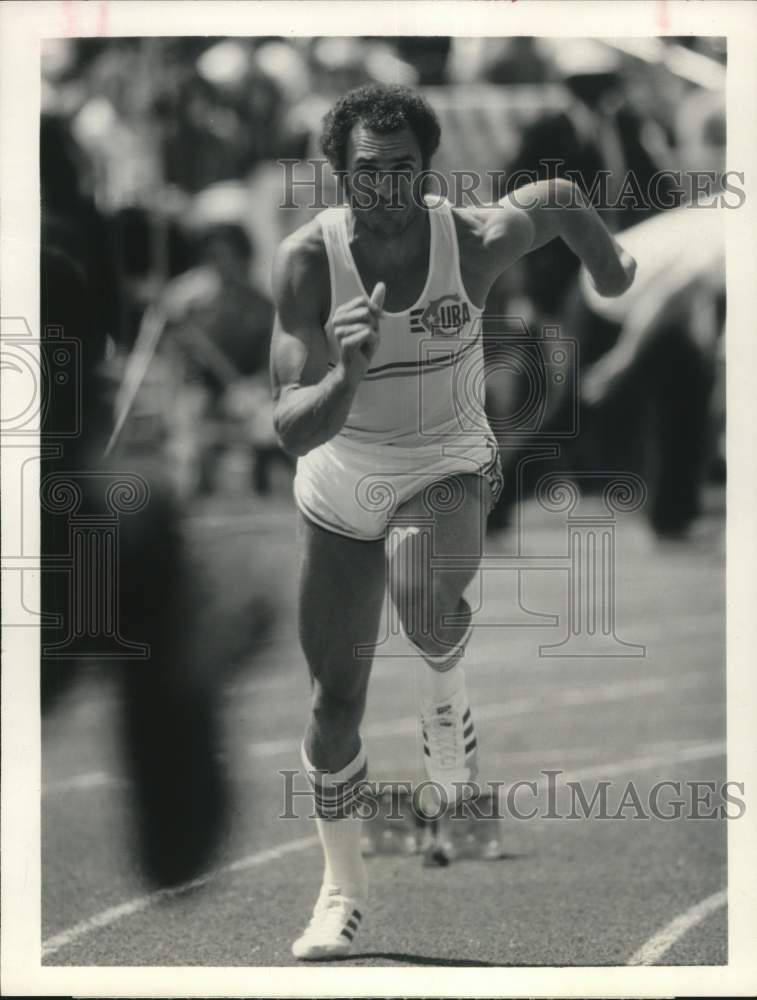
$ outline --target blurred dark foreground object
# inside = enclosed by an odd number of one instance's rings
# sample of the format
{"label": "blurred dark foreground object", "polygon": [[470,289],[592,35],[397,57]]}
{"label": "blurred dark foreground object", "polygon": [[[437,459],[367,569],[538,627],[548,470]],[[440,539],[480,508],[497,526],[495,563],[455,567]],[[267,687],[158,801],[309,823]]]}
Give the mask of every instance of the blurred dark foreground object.
{"label": "blurred dark foreground object", "polygon": [[196,606],[201,600],[180,526],[180,511],[166,479],[154,470],[142,470],[151,492],[144,510],[122,518],[119,615],[124,637],[150,646],[148,658],[119,664],[124,752],[133,780],[138,823],[138,847],[144,871],[155,883],[171,885],[187,880],[208,864],[224,829],[228,804],[225,778],[218,757],[220,747],[217,696],[220,663],[202,661],[196,629]]}
{"label": "blurred dark foreground object", "polygon": [[230,802],[223,760],[223,739],[219,700],[232,666],[266,637],[273,617],[273,607],[253,592],[254,554],[250,552],[250,598],[246,597],[243,579],[234,581],[239,603],[231,604],[228,591],[212,593],[211,580],[225,557],[221,546],[205,547],[201,563],[181,519],[181,510],[165,471],[144,464],[140,470],[151,491],[144,510],[123,517],[119,612],[124,638],[151,646],[148,660],[124,662],[119,668],[123,715],[124,753],[133,778],[135,802],[139,819],[138,846],[144,871],[156,884],[173,885],[191,878],[210,863],[228,825]]}
{"label": "blurred dark foreground object", "polygon": [[[43,628],[42,699],[45,709],[61,691],[60,675],[81,657],[93,658],[93,650],[104,650],[95,660],[118,688],[119,728],[126,773],[131,780],[137,855],[145,875],[158,886],[172,886],[192,878],[210,865],[226,831],[230,813],[220,703],[223,687],[237,664],[261,651],[274,618],[274,604],[261,594],[263,583],[255,578],[254,552],[248,552],[249,578],[235,577],[234,585],[219,593],[214,581],[224,577],[224,541],[203,545],[201,560],[167,473],[156,461],[132,458],[91,467],[85,477],[72,472],[66,478],[80,486],[83,499],[76,515],[94,519],[107,517],[105,494],[138,480],[145,486],[146,501],[140,508],[119,515],[117,556],[112,579],[99,579],[100,593],[91,592],[95,574],[80,577],[84,587],[72,599],[67,587],[58,586],[45,602],[44,611],[61,615],[61,626]],[[112,608],[116,633],[109,632],[102,610],[107,604]],[[57,659],[54,645],[66,641],[66,659]],[[68,525],[58,524],[58,538],[67,533]],[[47,512],[47,522],[62,517]],[[140,646],[147,647],[143,658],[137,655]]]}
{"label": "blurred dark foreground object", "polygon": [[[83,274],[66,255],[43,249],[41,313],[43,340],[56,329],[81,350],[80,381],[76,393],[63,392],[50,376],[44,380],[42,444],[55,450],[41,461],[41,552],[44,560],[56,559],[57,569],[46,567],[42,574],[42,626],[41,701],[43,713],[68,689],[83,656],[107,672],[119,689],[120,727],[126,771],[133,784],[136,853],[147,879],[160,886],[179,885],[207,868],[223,838],[230,812],[227,778],[222,761],[219,704],[222,682],[242,655],[248,659],[270,628],[274,606],[261,598],[266,585],[257,587],[254,551],[249,552],[249,576],[219,594],[215,583],[224,554],[220,546],[206,547],[202,559],[197,558],[166,459],[159,454],[112,455],[106,462],[100,458],[109,430],[104,390],[95,360],[103,351],[93,335],[87,308],[87,286]],[[78,434],[67,436],[74,419],[79,421]]]}

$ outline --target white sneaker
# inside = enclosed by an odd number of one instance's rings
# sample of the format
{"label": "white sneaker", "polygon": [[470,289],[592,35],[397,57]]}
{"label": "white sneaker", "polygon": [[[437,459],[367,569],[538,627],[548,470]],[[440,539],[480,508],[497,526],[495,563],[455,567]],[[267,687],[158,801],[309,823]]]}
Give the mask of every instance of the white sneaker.
{"label": "white sneaker", "polygon": [[477,756],[477,739],[464,683],[452,697],[440,703],[421,701],[420,710],[424,749],[424,760],[427,777],[443,788],[450,805],[473,794],[473,789],[464,787],[465,783],[474,781],[478,773]]}
{"label": "white sneaker", "polygon": [[323,885],[310,922],[302,935],[292,944],[292,953],[296,958],[308,960],[344,956],[351,951],[354,937],[360,926],[365,900],[344,896],[337,886]]}

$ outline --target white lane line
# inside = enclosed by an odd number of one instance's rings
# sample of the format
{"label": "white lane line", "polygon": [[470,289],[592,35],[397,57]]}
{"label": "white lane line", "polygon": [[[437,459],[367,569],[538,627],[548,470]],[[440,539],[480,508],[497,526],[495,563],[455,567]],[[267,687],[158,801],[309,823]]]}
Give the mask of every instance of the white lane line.
{"label": "white lane line", "polygon": [[[554,697],[529,696],[490,703],[475,710],[476,722],[519,716],[529,712],[549,710],[559,706],[570,707],[604,703],[630,698],[656,695],[673,687],[677,689],[694,686],[701,681],[702,673],[693,673],[669,680],[659,678],[635,679],[590,687],[569,688],[558,691]],[[390,721],[370,724],[363,728],[363,736],[368,739],[378,740],[403,735],[412,735],[417,731],[419,723],[416,715]],[[249,754],[256,757],[269,757],[297,752],[300,746],[300,738],[285,738],[276,740],[260,741],[249,744],[247,749]]]}
{"label": "white lane line", "polygon": [[102,772],[90,772],[72,776],[68,778],[44,783],[42,787],[42,794],[46,795],[71,791],[105,787],[117,787],[127,783],[124,779]]}
{"label": "white lane line", "polygon": [[99,929],[106,927],[140,912],[161,901],[203,886],[220,875],[233,872],[238,872],[279,860],[287,855],[305,850],[318,844],[318,837],[310,836],[291,841],[278,847],[262,850],[239,859],[209,873],[174,888],[154,891],[108,908],[43,941],[42,946],[42,958],[49,957],[64,947]]}
{"label": "white lane line", "polygon": [[[42,958],[50,956],[62,948],[101,928],[106,927],[144,910],[160,901],[204,885],[221,874],[245,870],[278,860],[287,855],[303,851],[318,843],[318,837],[307,837],[292,841],[279,847],[260,851],[224,866],[215,871],[172,889],[156,891],[109,908],[88,918],[44,941],[42,945]],[[566,777],[572,780],[606,776],[615,773],[625,773],[683,761],[703,760],[721,756],[725,751],[725,741],[717,741],[684,748],[672,754],[631,758],[611,763],[578,770]],[[538,785],[547,787],[543,781]]]}
{"label": "white lane line", "polygon": [[[721,740],[707,741],[682,739],[655,742],[646,746],[647,754],[606,764],[594,763],[580,770],[562,774],[560,779],[565,781],[622,774],[632,762],[644,768],[651,768],[661,763],[708,759],[726,755],[726,742]],[[598,755],[606,752],[606,747],[595,746],[582,748],[572,748],[564,750],[538,750],[512,754],[506,751],[487,753],[488,762],[498,764],[503,761],[507,766],[514,761],[534,761],[546,763],[554,758],[559,761],[571,758],[596,761]],[[546,779],[540,782],[547,788]]]}
{"label": "white lane line", "polygon": [[685,934],[727,903],[727,889],[722,889],[694,905],[676,917],[644,943],[628,960],[627,965],[652,965],[665,955]]}
{"label": "white lane line", "polygon": [[[567,787],[566,783],[596,779],[604,779],[617,775],[623,775],[636,771],[647,770],[666,765],[715,759],[725,755],[726,751],[726,741],[719,740],[681,747],[673,752],[653,753],[642,756],[628,758],[608,763],[600,763],[560,774],[560,781]],[[550,787],[550,780],[546,776],[535,781],[535,792],[540,793],[547,791]],[[524,797],[525,789],[521,788],[517,791]],[[657,744],[658,747],[666,744]]]}
{"label": "white lane line", "polygon": [[[684,747],[671,754],[651,754],[610,763],[593,765],[561,776],[561,780],[568,781],[583,780],[589,778],[602,778],[625,773],[631,770],[641,770],[650,769],[663,764],[690,762],[712,759],[725,755],[726,751],[726,743],[722,739]],[[547,787],[546,778],[541,784]]]}

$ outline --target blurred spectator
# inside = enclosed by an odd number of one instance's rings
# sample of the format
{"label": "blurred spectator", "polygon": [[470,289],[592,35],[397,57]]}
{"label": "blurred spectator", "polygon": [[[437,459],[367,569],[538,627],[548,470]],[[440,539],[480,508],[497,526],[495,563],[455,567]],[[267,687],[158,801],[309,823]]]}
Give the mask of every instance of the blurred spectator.
{"label": "blurred spectator", "polygon": [[189,266],[192,256],[191,244],[184,228],[166,212],[132,204],[115,211],[110,220],[110,230],[117,257],[122,329],[119,343],[122,348],[131,348],[145,308],[155,299],[168,279],[182,272]]}
{"label": "blurred spectator", "polygon": [[225,101],[215,86],[200,75],[191,74],[183,83],[175,107],[164,108],[165,135],[164,146],[166,180],[194,193],[215,182],[240,176],[248,165],[242,119],[238,112]]}
{"label": "blurred spectator", "polygon": [[[569,318],[572,329],[581,336],[583,361],[589,365],[582,379],[582,396],[591,409],[584,411],[584,432],[578,453],[586,464],[638,469],[650,484],[649,518],[659,537],[683,537],[699,512],[701,485],[713,468],[722,476],[724,456],[717,454],[718,418],[711,408],[720,355],[725,314],[725,237],[723,216],[708,196],[701,207],[683,206],[640,224],[617,236],[620,242],[640,262],[633,288],[617,300],[600,300],[583,276]],[[695,95],[682,107],[679,122],[692,153],[691,169],[712,170],[719,176],[724,167],[725,115],[720,95]]]}
{"label": "blurred spectator", "polygon": [[[557,161],[548,169],[552,176],[570,175],[588,194],[601,171],[607,171],[606,204],[597,203],[597,209],[611,230],[630,225],[654,214],[658,208],[646,197],[650,182],[659,170],[674,167],[672,123],[663,115],[667,130],[652,116],[647,93],[639,84],[645,72],[632,73],[633,86],[629,86],[629,64],[613,48],[592,40],[562,40],[551,47],[554,66],[571,98],[566,108],[544,115],[524,130],[518,154],[508,163],[505,190],[527,183],[516,179],[519,171],[537,172],[539,177],[548,176],[545,160]],[[562,240],[553,240],[512,267],[493,293],[487,310],[520,314],[535,335],[545,325],[564,322],[566,302],[578,274],[579,260]],[[489,383],[488,408],[492,417],[502,410],[513,412],[512,398],[525,399],[530,389],[527,379],[512,373],[508,379],[501,372]],[[515,476],[507,474],[529,449],[526,444],[522,449],[503,449],[506,487],[491,523],[508,523],[508,510],[515,501]],[[621,199],[625,177],[634,178],[633,191],[639,191],[640,199]],[[543,432],[548,434],[549,423],[560,413],[560,398],[553,397]],[[658,197],[663,199],[673,192],[674,180],[665,177],[658,187]]]}
{"label": "blurred spectator", "polygon": [[[560,161],[551,167],[552,174],[562,176],[571,173],[586,193],[591,190],[600,171],[608,171],[607,192],[610,205],[620,197],[624,178],[632,173],[645,200],[649,182],[656,172],[672,165],[670,160],[659,162],[652,156],[670,148],[661,138],[651,152],[645,140],[651,125],[628,100],[623,65],[619,56],[610,48],[589,40],[562,40],[554,49],[555,65],[573,100],[564,110],[545,115],[524,131],[518,153],[506,166],[508,176],[515,177],[519,171],[537,171],[540,177],[547,176],[546,167],[539,165],[544,160]],[[534,304],[541,317],[554,318],[559,313],[565,293],[577,271],[577,259],[562,241],[554,241],[526,258],[519,270],[519,290]],[[597,206],[606,223],[615,230],[633,224],[656,209],[648,203],[634,204],[629,199],[619,207]],[[665,178],[660,186],[660,197],[665,197],[674,182]]]}
{"label": "blurred spectator", "polygon": [[91,160],[94,172],[94,196],[100,210],[107,212],[147,199],[161,183],[160,154],[151,109],[157,82],[156,68],[160,60],[160,40],[120,39],[107,46],[84,47],[91,54],[86,66],[86,84],[80,105],[71,118],[71,131]]}
{"label": "blurred spectator", "polygon": [[528,36],[515,36],[508,39],[489,39],[485,51],[487,55],[481,70],[481,77],[488,82],[504,85],[542,84],[555,78],[555,74],[550,62],[543,53],[539,39]]}
{"label": "blurred spectator", "polygon": [[651,490],[648,512],[653,528],[661,538],[683,536],[700,511],[700,488],[713,458],[713,434],[709,409],[725,312],[724,240],[723,223],[717,210],[699,214],[684,206],[618,235],[622,243],[648,259],[650,268],[638,278],[638,293],[613,309],[605,310],[588,288],[582,287],[584,306],[575,308],[568,320],[575,329],[579,328],[589,361],[610,342],[611,348],[594,362],[582,378],[582,398],[596,413],[585,410],[577,456],[592,467],[635,469],[643,474]]}
{"label": "blurred spectator", "polygon": [[180,344],[189,360],[191,377],[203,384],[206,400],[201,415],[202,427],[198,428],[203,444],[200,460],[200,491],[213,491],[219,461],[231,443],[242,444],[251,450],[253,462],[253,484],[258,493],[267,491],[269,463],[279,452],[272,426],[268,366],[273,317],[271,301],[249,281],[254,249],[249,237],[241,224],[219,223],[209,228],[201,238],[199,265],[173,280],[165,289],[160,304],[168,319],[168,335]]}
{"label": "blurred spectator", "polygon": [[421,86],[438,86],[448,83],[447,66],[452,46],[451,38],[443,36],[404,36],[393,39],[399,58],[414,68],[417,74],[417,84]]}
{"label": "blurred spectator", "polygon": [[42,221],[46,244],[64,253],[81,268],[90,293],[94,328],[98,337],[115,332],[117,317],[118,284],[111,242],[106,220],[86,190],[85,178],[92,168],[72,137],[63,119],[51,114],[42,114],[40,128],[40,174]]}
{"label": "blurred spectator", "polygon": [[309,133],[289,114],[290,101],[308,90],[303,81],[304,65],[299,54],[285,43],[268,42],[255,51],[247,42],[224,40],[213,45],[201,54],[194,67],[186,73],[178,93],[166,97],[161,107],[166,133],[166,178],[193,193],[219,182],[244,177],[261,161],[283,157],[301,157],[305,152]]}

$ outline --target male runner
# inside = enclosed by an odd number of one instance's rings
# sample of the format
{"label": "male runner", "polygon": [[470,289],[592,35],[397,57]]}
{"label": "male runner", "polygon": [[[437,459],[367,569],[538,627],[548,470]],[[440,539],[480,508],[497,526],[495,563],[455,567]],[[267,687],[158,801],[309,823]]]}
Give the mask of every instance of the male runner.
{"label": "male runner", "polygon": [[[476,774],[476,740],[460,661],[471,633],[471,611],[463,595],[476,570],[486,518],[501,486],[496,444],[474,387],[484,384],[480,319],[489,288],[500,273],[523,255],[560,236],[581,259],[601,295],[621,295],[633,280],[635,262],[619,248],[596,214],[565,181],[537,183],[487,209],[453,208],[446,200],[418,197],[418,180],[439,144],[440,128],[433,111],[420,96],[402,87],[369,86],[347,93],[325,117],[322,146],[333,167],[342,174],[346,205],[325,210],[282,242],[272,269],[277,314],[271,351],[276,428],[283,446],[299,458],[294,488],[300,515],[301,553],[298,632],[312,678],[312,711],[302,747],[302,761],[314,788],[318,828],[325,859],[323,884],[310,924],[291,949],[297,958],[312,959],[348,954],[361,922],[367,898],[367,879],[361,855],[361,819],[354,814],[356,787],[366,776],[366,758],[359,734],[371,663],[365,651],[376,639],[386,583],[416,660],[426,773],[453,799]],[[431,573],[428,556],[432,545],[434,557],[453,557],[464,564]]]}

